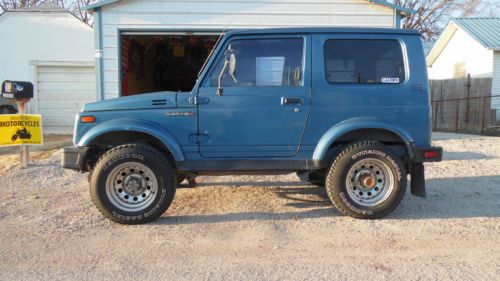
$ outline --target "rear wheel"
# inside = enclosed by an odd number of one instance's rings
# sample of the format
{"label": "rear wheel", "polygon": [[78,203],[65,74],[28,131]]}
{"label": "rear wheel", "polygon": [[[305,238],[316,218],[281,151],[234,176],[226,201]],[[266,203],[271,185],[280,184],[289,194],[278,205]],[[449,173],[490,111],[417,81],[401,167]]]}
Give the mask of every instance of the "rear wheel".
{"label": "rear wheel", "polygon": [[90,186],[92,198],[96,206],[103,215],[116,222],[124,224],[135,224],[148,222],[157,218],[167,210],[174,197],[176,185],[176,179],[174,171],[166,158],[158,150],[146,145],[131,144],[117,147],[110,150],[99,159],[93,171]]}
{"label": "rear wheel", "polygon": [[377,142],[361,142],[351,144],[347,147],[337,156],[328,173],[326,181],[326,189],[331,200],[338,210],[345,214],[356,218],[367,219],[373,219],[383,217],[392,212],[400,203],[404,195],[407,183],[406,178],[406,171],[403,163],[399,156],[394,153],[391,149]]}

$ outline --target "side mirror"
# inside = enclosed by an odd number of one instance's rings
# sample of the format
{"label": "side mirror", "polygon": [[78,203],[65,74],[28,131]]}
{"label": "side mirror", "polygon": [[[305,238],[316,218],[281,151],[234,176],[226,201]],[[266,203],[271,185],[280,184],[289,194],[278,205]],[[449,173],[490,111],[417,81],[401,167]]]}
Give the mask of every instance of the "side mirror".
{"label": "side mirror", "polygon": [[235,75],[236,73],[236,67],[237,63],[236,62],[236,58],[235,54],[231,52],[229,56],[229,60],[227,57],[224,63],[224,65],[218,77],[218,83],[217,96],[221,96],[223,94],[222,81],[222,80],[227,72],[231,77],[236,84],[237,80]]}
{"label": "side mirror", "polygon": [[226,72],[229,65],[229,62],[226,60],[225,59],[224,65],[218,77],[218,83],[217,96],[222,96],[223,91],[222,86],[222,80]]}
{"label": "side mirror", "polygon": [[237,67],[236,59],[236,55],[235,57],[234,53],[231,53],[229,63],[229,73],[231,77],[234,81],[236,84],[237,82],[237,80],[235,76],[236,72],[236,65]]}

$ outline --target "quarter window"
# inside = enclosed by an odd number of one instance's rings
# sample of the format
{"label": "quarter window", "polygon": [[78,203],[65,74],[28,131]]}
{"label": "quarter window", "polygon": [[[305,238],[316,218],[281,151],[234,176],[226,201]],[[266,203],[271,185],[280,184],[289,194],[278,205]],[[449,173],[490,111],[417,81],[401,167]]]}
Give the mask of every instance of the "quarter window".
{"label": "quarter window", "polygon": [[402,83],[405,79],[405,72],[404,61],[401,48],[401,44],[395,40],[328,40],[325,45],[325,56],[326,78],[328,82],[333,83],[375,84],[397,84]]}
{"label": "quarter window", "polygon": [[[204,84],[211,87],[218,87],[218,79],[222,72],[221,86],[225,87],[264,87],[268,86],[289,87],[294,87],[303,86],[303,81],[304,63],[303,58],[304,48],[303,39],[299,38],[285,38],[281,39],[244,39],[231,41],[224,53],[210,73],[208,81]],[[223,70],[225,62],[230,60],[232,54],[235,67],[233,73]]]}

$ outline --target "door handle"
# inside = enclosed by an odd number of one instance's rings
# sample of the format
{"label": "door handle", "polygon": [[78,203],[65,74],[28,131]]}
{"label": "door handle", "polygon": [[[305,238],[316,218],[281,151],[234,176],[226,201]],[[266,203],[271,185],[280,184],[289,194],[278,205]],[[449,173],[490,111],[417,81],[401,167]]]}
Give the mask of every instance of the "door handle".
{"label": "door handle", "polygon": [[294,97],[282,97],[281,100],[281,105],[299,105],[303,104],[303,100],[302,98]]}

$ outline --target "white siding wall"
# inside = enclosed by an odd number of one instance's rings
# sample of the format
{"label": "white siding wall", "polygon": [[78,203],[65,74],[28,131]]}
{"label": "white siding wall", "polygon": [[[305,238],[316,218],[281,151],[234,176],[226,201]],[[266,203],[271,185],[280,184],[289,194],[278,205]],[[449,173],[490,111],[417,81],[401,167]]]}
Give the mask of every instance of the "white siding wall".
{"label": "white siding wall", "polygon": [[[492,95],[500,95],[500,51],[495,51],[494,54],[494,62],[492,84]],[[492,99],[492,108],[497,109],[499,119],[500,121],[500,97],[499,97]]]}
{"label": "white siding wall", "polygon": [[160,30],[171,29],[183,31],[188,29],[201,30],[213,29],[218,30],[237,28],[254,28],[296,26],[340,26],[381,27],[390,28],[394,27],[394,10],[362,0],[258,0],[254,1],[232,0],[217,0],[213,1],[199,0],[176,1],[168,0],[143,1],[135,0],[124,0],[115,4],[104,6],[102,10],[103,62],[103,90],[105,99],[119,96],[118,69],[118,35],[119,29],[125,29]]}
{"label": "white siding wall", "polygon": [[[45,85],[38,85],[36,80],[37,72],[36,64],[43,62],[59,63],[74,62],[87,62],[92,63],[94,59],[94,33],[92,28],[68,13],[62,12],[8,12],[0,16],[0,42],[2,42],[0,49],[0,83],[5,80],[12,80],[31,81],[35,87],[35,94],[60,95],[60,99],[52,101],[55,110],[67,108],[61,100],[65,95],[56,91],[44,92]],[[31,100],[29,109],[34,113],[38,113],[38,107],[35,100]],[[93,101],[96,97],[95,89],[93,89]],[[74,118],[70,117],[70,123]]]}
{"label": "white siding wall", "polygon": [[465,62],[466,68],[466,73],[470,73],[472,77],[491,77],[493,69],[493,52],[485,48],[467,33],[459,28],[455,33],[429,70],[429,79],[446,79],[453,78],[454,70],[454,64]]}
{"label": "white siding wall", "polygon": [[93,30],[91,27],[83,23],[68,13],[16,12],[8,12],[0,17],[0,39],[2,43],[0,55],[0,82],[8,79],[33,81],[34,75],[29,61],[94,61],[93,54],[94,47]]}

